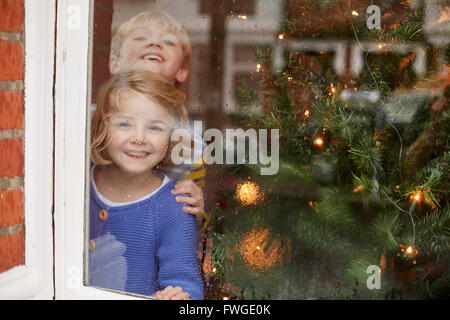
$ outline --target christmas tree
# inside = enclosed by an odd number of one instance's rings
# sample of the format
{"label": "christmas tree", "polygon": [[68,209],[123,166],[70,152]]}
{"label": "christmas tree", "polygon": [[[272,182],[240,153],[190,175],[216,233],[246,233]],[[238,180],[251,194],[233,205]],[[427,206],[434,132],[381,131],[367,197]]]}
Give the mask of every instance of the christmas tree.
{"label": "christmas tree", "polygon": [[[284,4],[285,20],[280,22],[279,42],[283,48],[284,67],[279,71],[273,71],[273,48],[255,45],[257,69],[253,75],[255,80],[253,84],[241,84],[236,95],[245,112],[230,114],[233,124],[241,128],[280,129],[279,172],[275,175],[261,176],[259,166],[250,164],[221,166],[224,184],[229,186],[220,195],[220,200],[211,210],[211,218],[206,228],[212,242],[211,277],[208,288],[208,298],[255,299],[442,299],[450,297],[450,224],[449,181],[450,155],[448,150],[449,134],[448,108],[450,51],[448,46],[438,48],[429,42],[423,25],[428,11],[424,1],[336,1],[286,0]],[[313,43],[347,43],[361,53],[362,66],[357,73],[348,65],[338,74],[333,67],[334,53],[311,49]],[[381,26],[369,28],[368,20],[377,18],[367,8],[374,4],[380,9]],[[448,8],[436,1],[434,9],[443,23],[448,25]],[[310,40],[306,49],[298,45]],[[245,106],[259,106],[257,112]]]}

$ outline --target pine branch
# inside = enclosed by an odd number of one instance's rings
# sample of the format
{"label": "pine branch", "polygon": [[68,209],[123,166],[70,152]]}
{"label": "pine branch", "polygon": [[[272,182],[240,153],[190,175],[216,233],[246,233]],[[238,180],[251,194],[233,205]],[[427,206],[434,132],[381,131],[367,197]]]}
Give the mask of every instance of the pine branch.
{"label": "pine branch", "polygon": [[396,239],[399,235],[400,229],[401,231],[401,226],[398,212],[392,213],[383,213],[373,221],[371,225],[371,233],[378,241],[383,249],[390,250],[397,249],[399,244]]}
{"label": "pine branch", "polygon": [[402,166],[403,170],[403,175],[408,177],[414,175],[414,173],[422,169],[428,161],[437,143],[438,139],[449,136],[450,130],[450,119],[445,118],[440,120],[433,122],[407,150],[406,150]]}
{"label": "pine branch", "polygon": [[350,154],[350,158],[355,161],[356,165],[360,168],[365,172],[370,173],[376,165],[376,163],[382,163],[380,148],[376,144],[372,136],[367,135],[360,138],[356,141],[356,146],[349,149],[348,151]]}

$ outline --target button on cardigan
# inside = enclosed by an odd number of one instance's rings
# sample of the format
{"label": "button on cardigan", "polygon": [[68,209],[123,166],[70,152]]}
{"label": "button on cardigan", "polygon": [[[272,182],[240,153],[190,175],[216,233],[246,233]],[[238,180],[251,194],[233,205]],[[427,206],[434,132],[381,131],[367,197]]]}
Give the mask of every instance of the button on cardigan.
{"label": "button on cardigan", "polygon": [[[176,182],[171,180],[150,196],[139,201],[121,205],[114,205],[104,203],[97,193],[94,182],[91,176],[90,201],[89,238],[95,245],[93,249],[89,250],[88,273],[89,284],[98,287],[145,295],[152,295],[157,291],[169,286],[179,286],[189,293],[192,299],[203,299],[203,283],[200,275],[196,251],[199,236],[193,216],[182,211],[183,204],[177,203],[174,195],[170,193]],[[104,220],[98,216],[102,210],[106,210],[107,214]]]}

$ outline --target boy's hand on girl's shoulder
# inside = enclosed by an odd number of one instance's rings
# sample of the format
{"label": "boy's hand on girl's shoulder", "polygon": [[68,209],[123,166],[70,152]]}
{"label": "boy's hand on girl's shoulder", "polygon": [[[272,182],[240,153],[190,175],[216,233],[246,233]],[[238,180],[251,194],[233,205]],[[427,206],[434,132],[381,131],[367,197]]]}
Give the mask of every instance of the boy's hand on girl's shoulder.
{"label": "boy's hand on girl's shoulder", "polygon": [[155,298],[159,300],[191,300],[190,297],[189,293],[183,291],[183,289],[179,286],[174,287],[170,286],[169,286],[164,289],[165,290],[160,290],[155,293]]}
{"label": "boy's hand on girl's shoulder", "polygon": [[191,180],[185,180],[178,182],[175,186],[171,191],[172,194],[186,194],[190,196],[176,196],[176,202],[188,204],[181,209],[185,212],[192,214],[196,216],[201,216],[203,212],[204,206],[204,194],[202,189],[195,183]]}

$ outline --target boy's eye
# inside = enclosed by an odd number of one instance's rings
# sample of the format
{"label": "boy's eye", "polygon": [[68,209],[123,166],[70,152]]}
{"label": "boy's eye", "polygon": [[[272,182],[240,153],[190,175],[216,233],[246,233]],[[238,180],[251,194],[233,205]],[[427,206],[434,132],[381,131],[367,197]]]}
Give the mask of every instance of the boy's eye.
{"label": "boy's eye", "polygon": [[164,43],[167,45],[174,46],[175,44],[173,41],[169,40],[164,40]]}
{"label": "boy's eye", "polygon": [[142,36],[137,36],[139,37],[135,37],[134,40],[138,41],[142,41],[146,40],[146,37]]}

